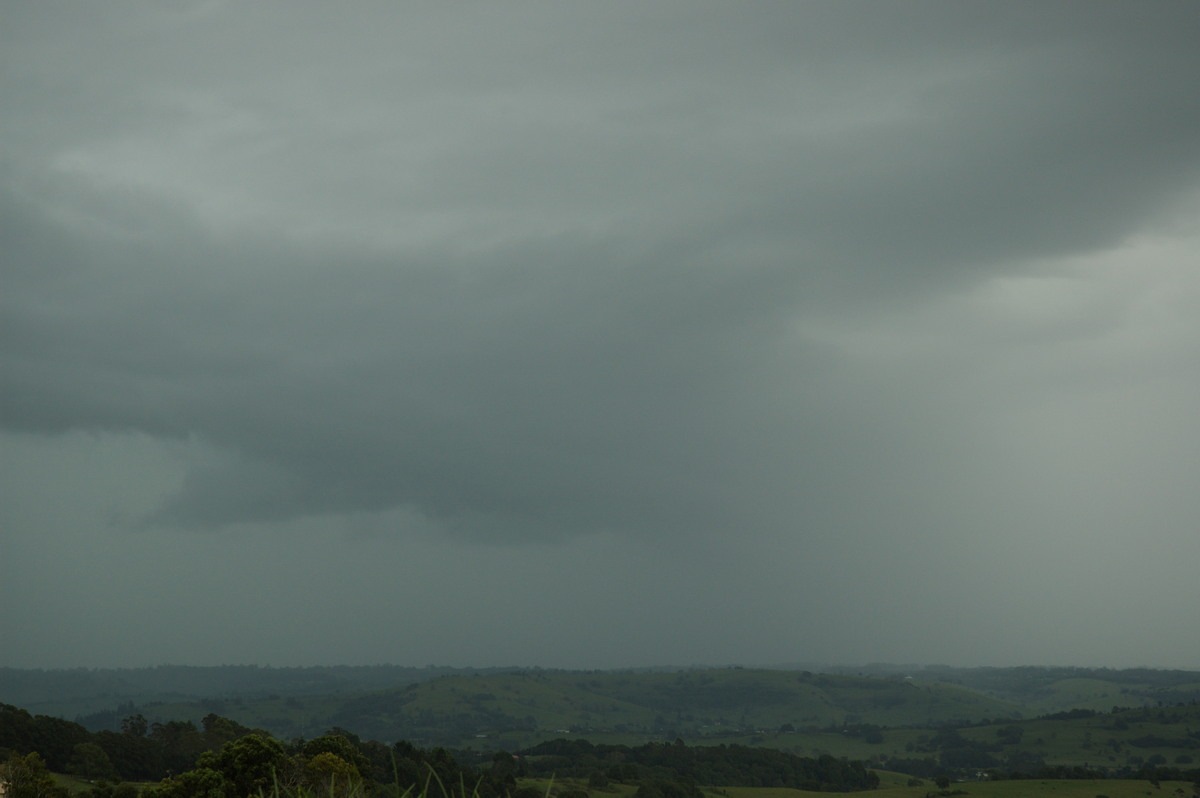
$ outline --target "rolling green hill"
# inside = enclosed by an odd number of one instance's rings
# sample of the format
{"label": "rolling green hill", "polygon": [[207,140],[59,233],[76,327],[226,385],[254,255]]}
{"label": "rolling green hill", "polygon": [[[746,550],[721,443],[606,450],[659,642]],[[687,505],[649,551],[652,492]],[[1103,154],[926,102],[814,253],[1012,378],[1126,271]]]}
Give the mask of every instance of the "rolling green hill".
{"label": "rolling green hill", "polygon": [[732,668],[649,673],[540,671],[444,676],[389,689],[342,694],[212,698],[196,701],[151,701],[135,707],[152,722],[176,719],[197,721],[211,711],[251,727],[263,728],[283,738],[315,736],[336,725],[366,738],[388,741],[405,739],[424,744],[463,746],[498,740],[509,750],[568,733],[635,741],[770,733],[782,728],[803,729],[838,727],[863,723],[887,726],[975,721],[984,718],[1021,716],[1021,706],[956,685],[899,678],[886,679],[834,674]]}
{"label": "rolling green hill", "polygon": [[697,738],[795,728],[821,728],[863,723],[886,725],[976,720],[986,717],[1010,717],[1020,712],[1016,705],[956,686],[910,680],[748,669],[721,669],[662,673],[611,673],[529,672],[473,677],[451,677],[348,699],[331,719],[335,724],[382,740],[394,737],[452,744],[499,735],[523,743],[560,735],[621,735],[643,739]]}
{"label": "rolling green hill", "polygon": [[[873,666],[824,672],[741,668],[628,671],[477,670],[380,666],[368,668],[158,668],[122,671],[0,671],[0,701],[28,707],[32,712],[79,720],[92,729],[119,729],[122,717],[140,712],[151,723],[220,715],[284,739],[311,738],[337,726],[366,739],[485,750],[519,750],[556,737],[584,737],[598,743],[631,744],[679,738],[700,744],[738,743],[769,746],[797,753],[827,752],[859,758],[928,756],[930,728],[953,723],[969,741],[1015,723],[1023,728],[1023,746],[992,751],[1000,759],[1019,749],[1047,763],[1112,764],[1140,756],[1187,757],[1187,751],[1131,750],[1122,733],[1101,735],[1101,729],[1070,731],[1062,722],[1029,719],[1074,708],[1108,712],[1115,706],[1153,709],[1200,701],[1200,676],[1197,672],[1060,668],[974,668]],[[984,719],[1001,722],[984,732],[974,726]],[[1116,740],[1121,750],[1101,750],[1108,740]],[[1144,733],[1175,739],[1162,728]]]}
{"label": "rolling green hill", "polygon": [[80,668],[55,670],[0,668],[0,701],[26,708],[32,712],[71,718],[106,712],[113,715],[112,728],[119,727],[120,714],[131,706],[168,705],[203,702],[215,707],[229,701],[275,697],[318,697],[391,688],[449,675],[485,674],[505,669],[464,669],[435,666],[420,668],[397,666],[328,666],[277,668],[253,666],[223,666],[209,667],[164,665],[150,668],[122,669],[96,669]]}

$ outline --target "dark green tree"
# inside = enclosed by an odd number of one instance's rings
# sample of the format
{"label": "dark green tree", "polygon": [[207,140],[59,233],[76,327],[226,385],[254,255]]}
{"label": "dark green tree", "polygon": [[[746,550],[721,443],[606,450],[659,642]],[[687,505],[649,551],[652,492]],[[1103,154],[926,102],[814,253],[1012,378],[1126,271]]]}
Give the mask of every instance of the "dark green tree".
{"label": "dark green tree", "polygon": [[227,743],[249,734],[254,731],[230,719],[211,713],[201,720],[205,748],[209,750],[217,750]]}
{"label": "dark green tree", "polygon": [[160,749],[163,767],[168,775],[181,773],[194,767],[198,756],[207,749],[204,738],[192,721],[169,721],[165,723],[153,723],[148,736]]}
{"label": "dark green tree", "polygon": [[144,792],[142,798],[226,798],[231,789],[222,773],[207,767],[200,767],[162,781],[160,784]]}
{"label": "dark green tree", "polygon": [[126,717],[122,721],[121,727],[122,733],[137,737],[144,737],[148,731],[149,725],[147,720],[141,713]]}
{"label": "dark green tree", "polygon": [[159,779],[165,775],[160,748],[154,741],[147,737],[109,731],[101,731],[93,734],[91,740],[103,748],[114,768],[122,779],[140,781]]}
{"label": "dark green tree", "polygon": [[60,718],[43,715],[37,715],[32,718],[35,735],[26,751],[36,750],[43,758],[48,768],[53,771],[64,771],[73,753],[74,745],[89,741],[90,735],[86,729],[79,724]]}
{"label": "dark green tree", "polygon": [[258,734],[250,734],[227,743],[217,752],[208,752],[200,757],[199,764],[201,768],[208,768],[220,773],[225,778],[227,798],[242,798],[268,792],[277,784],[288,786],[294,779],[290,760],[281,743],[270,737]]}
{"label": "dark green tree", "polygon": [[491,765],[489,772],[493,779],[503,782],[511,782],[515,789],[515,779],[517,767],[517,761],[511,753],[502,750],[497,752],[492,756]]}
{"label": "dark green tree", "polygon": [[302,767],[302,782],[314,795],[326,798],[346,798],[359,792],[363,782],[361,774],[355,766],[333,753],[323,750],[305,761]]}
{"label": "dark green tree", "polygon": [[362,774],[369,773],[371,769],[371,763],[352,740],[340,733],[329,733],[308,741],[301,748],[301,759],[310,760],[322,753],[329,753],[352,765],[357,773]]}
{"label": "dark green tree", "polygon": [[6,798],[65,798],[66,792],[57,786],[45,763],[36,751],[25,755],[11,754],[6,762],[0,765],[0,783],[4,784]]}
{"label": "dark green tree", "polygon": [[113,779],[119,775],[103,748],[95,742],[85,742],[74,745],[73,754],[67,766],[67,772],[80,776],[87,780],[98,779]]}

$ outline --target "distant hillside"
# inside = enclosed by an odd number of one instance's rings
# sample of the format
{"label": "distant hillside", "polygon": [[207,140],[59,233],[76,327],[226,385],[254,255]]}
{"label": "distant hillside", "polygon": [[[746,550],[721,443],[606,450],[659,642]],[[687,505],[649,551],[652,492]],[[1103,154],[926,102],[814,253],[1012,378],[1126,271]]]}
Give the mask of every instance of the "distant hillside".
{"label": "distant hillside", "polygon": [[892,725],[1013,716],[1018,706],[953,685],[830,674],[743,669],[716,669],[663,673],[529,672],[468,677],[449,677],[348,699],[331,719],[337,724],[383,740],[395,737],[453,744],[484,736],[501,736],[513,747],[563,733],[628,735],[630,739],[686,739],[791,728],[819,728],[860,723]]}
{"label": "distant hillside", "polygon": [[1152,706],[1200,701],[1200,672],[1141,668],[1123,670],[1063,667],[1014,667],[1016,668],[926,669],[922,672],[943,682],[956,684],[1026,706],[1026,714],[1041,714],[1076,708],[1109,709],[1113,706]]}
{"label": "distant hillside", "polygon": [[98,715],[89,725],[118,729],[121,717],[133,707],[195,703],[216,706],[225,701],[277,697],[324,696],[386,689],[453,674],[485,674],[505,669],[464,669],[435,666],[420,668],[387,665],[373,666],[264,667],[254,666],[163,666],[147,668],[121,669],[28,669],[0,668],[0,700],[37,713],[72,719]]}
{"label": "distant hillside", "polygon": [[986,719],[1012,721],[1078,708],[1093,710],[1183,704],[1200,701],[1200,672],[1058,668],[991,668],[874,666],[825,671],[735,668],[628,671],[568,671],[505,669],[406,668],[393,666],[293,668],[221,667],[213,668],[167,667],[126,670],[26,671],[0,668],[0,701],[30,708],[30,712],[77,720],[92,730],[119,729],[123,717],[140,712],[150,723],[184,719],[197,723],[211,712],[286,739],[318,736],[334,726],[379,741],[409,740],[422,745],[515,750],[561,736],[583,736],[598,742],[637,744],[652,740],[756,741],[786,750],[823,747],[799,736],[866,727],[922,729],[952,723],[960,726]]}
{"label": "distant hillside", "polygon": [[[956,670],[939,668],[854,673],[724,668],[630,672],[520,671],[460,672],[432,669],[288,672],[278,681],[274,669],[222,669],[198,674],[186,669],[155,669],[151,672],[47,672],[22,674],[24,689],[75,689],[55,699],[62,706],[118,701],[114,707],[82,718],[88,729],[43,709],[31,715],[10,705],[0,728],[0,748],[36,737],[44,754],[61,764],[73,760],[76,746],[94,732],[122,773],[136,773],[139,761],[120,746],[162,744],[179,739],[225,740],[260,728],[296,747],[330,731],[384,752],[396,741],[434,751],[449,748],[460,761],[481,767],[510,760],[506,753],[555,757],[565,751],[588,752],[596,759],[649,745],[648,752],[679,746],[776,751],[807,758],[861,761],[871,767],[926,778],[948,773],[964,778],[1092,778],[1107,777],[1200,778],[1200,674],[1180,671],[1107,671],[1037,668]],[[308,693],[324,683],[349,687],[396,675],[425,678],[386,688]],[[161,700],[208,683],[224,687],[222,695],[194,700]],[[563,763],[549,762],[552,771],[566,773]],[[112,692],[88,695],[98,685]],[[138,704],[134,697],[156,697]]]}

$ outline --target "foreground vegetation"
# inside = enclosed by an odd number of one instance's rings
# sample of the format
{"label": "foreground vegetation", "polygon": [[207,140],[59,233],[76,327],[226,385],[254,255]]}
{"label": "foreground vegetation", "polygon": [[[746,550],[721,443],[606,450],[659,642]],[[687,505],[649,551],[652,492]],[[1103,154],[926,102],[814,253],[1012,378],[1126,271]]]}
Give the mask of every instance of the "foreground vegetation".
{"label": "foreground vegetation", "polygon": [[[1055,780],[975,782],[927,782],[900,774],[883,772],[872,794],[892,798],[925,798],[963,796],[975,798],[1142,798],[1149,796],[1168,798],[1195,798],[1200,795],[1200,783],[1127,780]],[[846,793],[779,788],[743,787],[689,789],[679,784],[680,792],[664,792],[653,785],[612,784],[599,789],[591,780],[521,778],[509,794],[515,798],[669,798],[688,795],[694,798],[812,798],[842,795]],[[398,782],[386,788],[371,790],[365,782],[332,780],[322,783],[283,783],[277,780],[249,795],[259,798],[444,798],[450,794],[459,798],[484,798],[478,790],[461,781],[456,791],[431,776],[422,785],[402,790]],[[0,780],[8,784],[10,798],[135,798],[164,795],[163,785],[105,784],[94,785],[48,774],[42,764],[39,777],[13,783],[14,758],[0,765]],[[187,793],[208,798],[228,798],[235,793],[215,788]],[[28,758],[17,758],[21,765]]]}
{"label": "foreground vegetation", "polygon": [[647,744],[636,748],[592,746],[581,741],[550,743],[516,755],[501,751],[474,763],[441,748],[424,750],[402,740],[389,746],[336,729],[311,740],[279,741],[262,731],[248,729],[224,718],[209,716],[200,729],[187,722],[148,725],[140,715],[127,718],[122,731],[89,733],[79,725],[0,705],[0,740],[9,752],[2,776],[8,787],[8,798],[50,798],[61,790],[49,776],[52,767],[98,782],[86,798],[135,798],[126,778],[158,782],[139,791],[144,798],[239,798],[281,791],[286,794],[396,796],[417,792],[432,798],[541,798],[518,786],[518,778],[551,778],[558,772],[587,777],[590,788],[600,792],[620,792],[623,787],[634,787],[638,798],[702,798],[697,784],[732,786],[768,785],[843,792],[876,787],[879,778],[862,764],[825,756],[813,759],[762,748],[688,747],[680,740],[670,744]]}

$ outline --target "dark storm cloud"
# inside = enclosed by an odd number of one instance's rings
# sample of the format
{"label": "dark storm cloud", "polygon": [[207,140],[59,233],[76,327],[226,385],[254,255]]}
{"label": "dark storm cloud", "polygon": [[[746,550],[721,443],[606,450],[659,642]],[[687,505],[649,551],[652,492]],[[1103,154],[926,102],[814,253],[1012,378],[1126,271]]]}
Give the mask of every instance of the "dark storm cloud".
{"label": "dark storm cloud", "polygon": [[[657,265],[647,259],[585,246],[517,247],[490,253],[487,260],[418,256],[405,263],[279,249],[257,252],[252,242],[231,262],[228,247],[211,244],[173,252],[166,244],[93,240],[88,257],[29,280],[6,309],[10,341],[23,347],[9,356],[8,423],[15,428],[62,430],[77,426],[141,430],[180,438],[194,432],[237,456],[198,468],[166,512],[206,524],[412,503],[434,516],[494,516],[515,526],[571,528],[652,522],[655,504],[704,503],[701,475],[718,470],[713,449],[730,456],[728,438],[748,422],[733,418],[741,383],[753,380],[755,324],[727,307],[740,302],[770,312],[770,302],[755,298],[754,276]],[[64,250],[74,249],[68,237],[56,236]],[[569,274],[555,273],[569,259]],[[110,264],[97,274],[96,259]]]}
{"label": "dark storm cloud", "polygon": [[1194,185],[1200,165],[1200,71],[1188,33],[1200,19],[1194,4],[813,4],[759,6],[617,5],[570,11],[558,5],[358,15],[312,7],[290,13],[216,6],[137,17],[89,8],[87,25],[55,18],[65,7],[18,13],[4,83],[11,132],[5,139],[4,425],[11,430],[127,429],[181,440],[193,435],[213,447],[151,520],[206,526],[407,507],[454,528],[502,540],[602,530],[720,530],[742,522],[784,526],[799,507],[829,522],[860,487],[902,468],[878,447],[910,448],[918,433],[892,429],[831,382],[834,353],[794,332],[797,317],[849,314],[1023,270],[1025,260],[1093,251],[1120,241]]}

